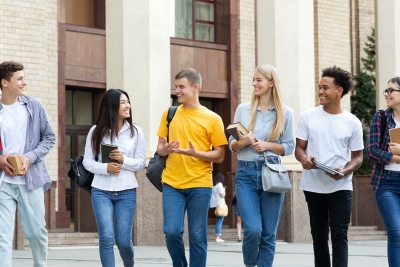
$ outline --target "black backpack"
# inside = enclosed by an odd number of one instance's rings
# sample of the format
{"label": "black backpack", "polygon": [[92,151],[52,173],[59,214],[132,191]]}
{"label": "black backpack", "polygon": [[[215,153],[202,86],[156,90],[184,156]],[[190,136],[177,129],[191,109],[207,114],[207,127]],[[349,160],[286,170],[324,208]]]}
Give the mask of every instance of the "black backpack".
{"label": "black backpack", "polygon": [[381,147],[383,142],[383,138],[386,128],[387,124],[387,120],[386,115],[384,110],[378,110],[378,111],[380,115],[381,128],[380,130],[381,136],[380,134],[381,139],[380,137],[379,147]]}
{"label": "black backpack", "polygon": [[[71,167],[68,173],[68,177],[72,179],[74,183],[72,185],[72,190],[74,190],[74,184],[75,184],[86,192],[91,193],[92,186],[91,186],[94,176],[94,174],[85,169],[83,165],[83,161],[84,157],[82,156],[78,156],[73,159],[71,159]],[[95,156],[95,160],[97,161],[99,157]]]}

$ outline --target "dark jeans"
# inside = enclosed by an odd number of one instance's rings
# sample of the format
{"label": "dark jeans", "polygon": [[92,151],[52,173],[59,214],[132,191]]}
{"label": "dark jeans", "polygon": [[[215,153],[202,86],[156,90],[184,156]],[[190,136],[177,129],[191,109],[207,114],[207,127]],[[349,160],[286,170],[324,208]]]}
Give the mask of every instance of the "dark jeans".
{"label": "dark jeans", "polygon": [[329,227],[331,231],[332,249],[332,262],[333,267],[343,267],[348,266],[348,251],[347,236],[348,226],[350,222],[351,209],[352,205],[352,191],[348,190],[343,190],[332,193],[326,194],[315,193],[306,191],[304,192],[308,206],[310,221],[311,231],[313,242],[315,265],[317,267],[331,267],[328,241]]}

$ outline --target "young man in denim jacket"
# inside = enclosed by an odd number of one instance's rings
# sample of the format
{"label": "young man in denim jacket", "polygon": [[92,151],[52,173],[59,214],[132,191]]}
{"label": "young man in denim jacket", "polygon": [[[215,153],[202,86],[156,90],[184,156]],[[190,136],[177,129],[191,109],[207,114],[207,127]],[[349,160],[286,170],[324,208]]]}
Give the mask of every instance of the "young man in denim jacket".
{"label": "young man in denim jacket", "polygon": [[[3,149],[0,158],[0,257],[1,261],[0,266],[11,266],[12,258],[12,246],[15,218],[15,213],[17,205],[24,234],[29,241],[33,256],[35,267],[46,266],[47,258],[48,236],[45,224],[44,192],[51,188],[51,180],[44,163],[44,159],[54,145],[56,140],[43,104],[36,98],[25,96],[25,89],[26,85],[24,73],[24,67],[21,63],[10,61],[0,63],[0,86],[2,93],[0,101],[0,132]],[[14,167],[8,163],[7,158],[12,155],[17,155],[20,159],[24,175],[14,175]]]}

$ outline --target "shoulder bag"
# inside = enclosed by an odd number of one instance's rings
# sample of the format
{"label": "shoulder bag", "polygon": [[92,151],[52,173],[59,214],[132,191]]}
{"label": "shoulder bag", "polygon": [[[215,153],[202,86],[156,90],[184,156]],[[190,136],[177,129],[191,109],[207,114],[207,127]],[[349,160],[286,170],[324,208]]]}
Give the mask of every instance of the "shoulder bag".
{"label": "shoulder bag", "polygon": [[[152,183],[161,193],[163,189],[162,182],[162,173],[165,167],[166,161],[167,156],[161,156],[156,151],[154,155],[150,160],[147,168],[146,175],[151,183]],[[168,131],[167,140],[168,142],[169,130],[169,125],[173,118],[176,112],[177,108],[177,106],[171,106],[168,111],[167,120],[167,125]]]}
{"label": "shoulder bag", "polygon": [[[83,165],[83,161],[84,157],[82,156],[78,156],[73,159],[71,159],[71,167],[69,171],[68,172],[68,177],[72,179],[74,183],[72,185],[72,190],[74,190],[74,184],[75,184],[80,188],[89,193],[91,193],[92,186],[91,186],[94,176],[94,174],[86,170],[84,166]],[[95,158],[96,162],[98,159],[97,155],[96,154]]]}
{"label": "shoulder bag", "polygon": [[224,199],[224,202],[220,204],[217,205],[215,211],[215,215],[221,217],[226,217],[228,214],[228,207],[225,201],[225,197]]}
{"label": "shoulder bag", "polygon": [[268,192],[279,193],[284,193],[291,190],[291,185],[289,177],[287,170],[285,166],[281,165],[280,157],[278,155],[279,164],[270,164],[267,159],[268,159],[267,153],[264,152],[265,163],[262,167],[262,178],[263,190]]}

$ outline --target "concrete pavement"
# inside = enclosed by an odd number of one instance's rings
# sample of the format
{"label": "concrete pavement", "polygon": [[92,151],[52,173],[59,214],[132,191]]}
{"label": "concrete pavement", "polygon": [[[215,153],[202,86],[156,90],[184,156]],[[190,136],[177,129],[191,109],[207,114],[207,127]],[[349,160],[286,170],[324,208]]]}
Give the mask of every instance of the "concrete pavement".
{"label": "concrete pavement", "polygon": [[[88,246],[84,247],[50,247],[48,255],[48,267],[61,267],[65,266],[88,267],[101,266],[99,256],[98,247]],[[364,242],[349,242],[349,267],[383,267],[388,266],[386,255],[386,241],[368,241]],[[275,260],[273,266],[286,267],[313,267],[313,252],[311,244],[277,243]],[[222,243],[209,242],[207,266],[234,267],[239,266],[244,267],[243,263],[241,249],[241,243],[226,242]],[[135,267],[158,267],[173,266],[166,247],[159,247],[139,246],[135,248]],[[13,251],[13,266],[18,267],[33,266],[32,255],[30,249],[20,251]],[[123,265],[117,249],[115,247],[116,267],[122,267]]]}

